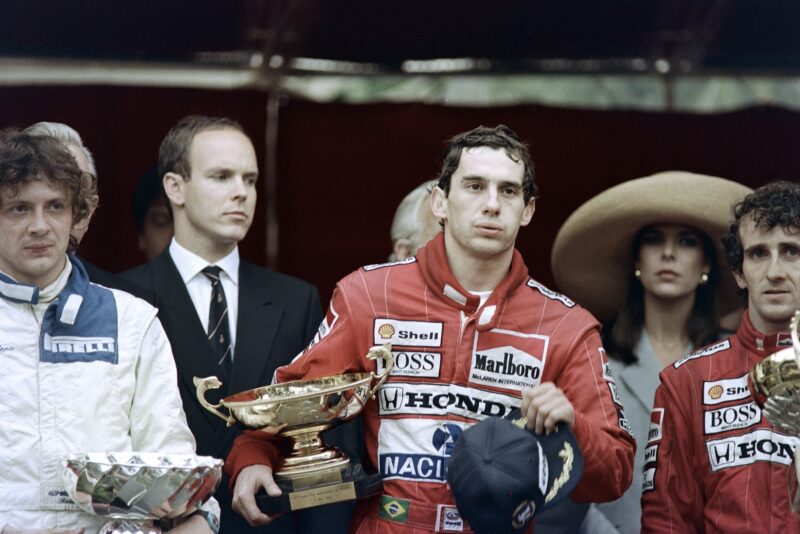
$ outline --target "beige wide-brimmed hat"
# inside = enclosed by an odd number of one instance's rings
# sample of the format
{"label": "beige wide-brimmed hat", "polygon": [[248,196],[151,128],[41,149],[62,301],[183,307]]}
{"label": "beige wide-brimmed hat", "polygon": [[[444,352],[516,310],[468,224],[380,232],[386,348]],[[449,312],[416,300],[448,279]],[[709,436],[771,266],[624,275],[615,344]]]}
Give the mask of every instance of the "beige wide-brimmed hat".
{"label": "beige wide-brimmed hat", "polygon": [[726,179],[680,171],[666,171],[649,176],[624,182],[601,193],[580,206],[567,220],[556,235],[551,257],[553,273],[561,291],[588,309],[600,320],[604,322],[614,317],[624,302],[628,277],[633,268],[632,245],[633,237],[642,227],[653,224],[677,224],[690,226],[705,232],[715,243],[717,250],[717,264],[720,270],[719,299],[720,313],[730,312],[740,304],[734,280],[726,263],[720,237],[727,232],[732,221],[734,205],[753,190],[748,187]]}

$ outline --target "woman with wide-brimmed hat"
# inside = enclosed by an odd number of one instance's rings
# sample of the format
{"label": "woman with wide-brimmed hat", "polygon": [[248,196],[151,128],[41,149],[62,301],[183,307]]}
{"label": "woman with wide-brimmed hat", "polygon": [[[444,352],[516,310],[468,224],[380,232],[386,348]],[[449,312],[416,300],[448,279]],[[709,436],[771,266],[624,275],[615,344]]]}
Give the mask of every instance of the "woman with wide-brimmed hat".
{"label": "woman with wide-brimmed hat", "polygon": [[747,187],[725,179],[679,171],[669,171],[622,183],[599,194],[581,206],[569,217],[557,235],[552,252],[553,273],[561,290],[589,310],[604,324],[603,337],[619,398],[637,443],[633,481],[628,491],[619,501],[598,505],[599,509],[620,532],[640,532],[642,478],[651,408],[660,370],[690,351],[720,338],[719,315],[741,306],[734,281],[725,263],[719,237],[726,232],[731,221],[733,205],[752,190]]}

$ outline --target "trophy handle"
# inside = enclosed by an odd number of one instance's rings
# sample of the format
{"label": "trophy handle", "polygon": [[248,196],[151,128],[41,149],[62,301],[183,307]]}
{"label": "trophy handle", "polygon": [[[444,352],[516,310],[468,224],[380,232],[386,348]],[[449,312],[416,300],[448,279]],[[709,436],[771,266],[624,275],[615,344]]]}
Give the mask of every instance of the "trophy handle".
{"label": "trophy handle", "polygon": [[208,411],[224,420],[229,427],[235,423],[235,419],[230,414],[226,416],[218,409],[223,405],[220,403],[213,405],[206,401],[205,396],[205,392],[210,389],[217,389],[222,386],[222,382],[215,376],[214,376],[204,378],[194,377],[193,382],[196,387],[196,395],[201,405]]}
{"label": "trophy handle", "polygon": [[393,357],[391,351],[391,343],[387,343],[381,346],[375,346],[371,348],[366,357],[372,360],[376,360],[379,358],[383,360],[385,368],[383,372],[373,376],[378,380],[376,385],[372,389],[368,398],[374,398],[378,389],[381,387],[392,371],[394,366]]}

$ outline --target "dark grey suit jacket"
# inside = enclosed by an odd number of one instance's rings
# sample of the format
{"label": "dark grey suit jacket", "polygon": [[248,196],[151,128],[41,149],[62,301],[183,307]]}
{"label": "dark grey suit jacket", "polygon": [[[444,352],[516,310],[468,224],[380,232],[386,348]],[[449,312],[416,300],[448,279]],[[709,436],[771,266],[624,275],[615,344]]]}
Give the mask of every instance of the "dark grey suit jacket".
{"label": "dark grey suit jacket", "polygon": [[[304,348],[313,336],[323,317],[317,290],[308,283],[241,261],[239,273],[239,299],[235,349],[231,379],[224,389],[229,394],[269,384],[276,368],[287,363]],[[225,459],[240,429],[227,427],[224,421],[202,408],[196,397],[193,377],[220,376],[219,368],[199,317],[167,248],[160,256],[121,275],[128,280],[156,293],[162,307],[158,315],[170,340],[178,371],[178,384],[189,425],[197,441],[197,453]],[[233,533],[262,531],[250,528],[239,515],[230,510],[231,497],[226,476],[215,494],[223,510],[222,531]],[[292,519],[285,516],[263,530],[272,533],[294,531]],[[209,392],[207,399],[215,403],[220,396]]]}

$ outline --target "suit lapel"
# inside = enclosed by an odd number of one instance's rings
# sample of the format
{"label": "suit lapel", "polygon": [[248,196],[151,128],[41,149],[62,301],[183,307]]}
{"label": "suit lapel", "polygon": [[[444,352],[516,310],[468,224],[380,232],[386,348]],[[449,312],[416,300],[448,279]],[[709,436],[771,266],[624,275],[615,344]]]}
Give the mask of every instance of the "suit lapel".
{"label": "suit lapel", "polygon": [[238,322],[230,392],[237,392],[265,385],[271,380],[271,376],[265,376],[265,371],[269,363],[272,347],[282,314],[282,308],[270,298],[270,288],[263,277],[257,277],[255,271],[250,264],[241,261],[240,266]]}
{"label": "suit lapel", "polygon": [[189,391],[194,391],[193,377],[219,376],[219,369],[211,347],[207,340],[205,329],[201,323],[184,283],[167,250],[154,263],[156,293],[163,296],[161,304],[167,308],[166,313],[161,315],[169,325],[165,325],[171,332],[170,338],[173,344],[173,350],[180,379]]}

